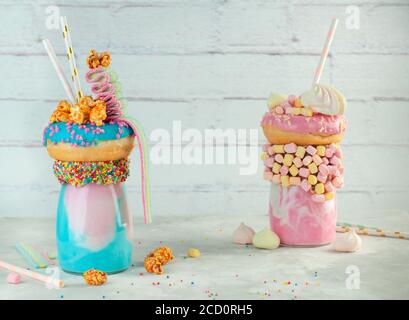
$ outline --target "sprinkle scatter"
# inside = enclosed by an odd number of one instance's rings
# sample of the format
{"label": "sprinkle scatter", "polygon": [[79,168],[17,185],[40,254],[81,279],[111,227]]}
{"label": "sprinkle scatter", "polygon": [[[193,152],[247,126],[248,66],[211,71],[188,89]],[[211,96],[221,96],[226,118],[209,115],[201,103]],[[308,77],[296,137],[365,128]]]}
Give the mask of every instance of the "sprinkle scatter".
{"label": "sprinkle scatter", "polygon": [[54,175],[56,176],[60,183],[67,183],[76,187],[80,187],[92,183],[103,185],[117,184],[126,181],[129,175],[129,159],[119,159],[121,160],[90,162],[73,162],[56,160],[53,165]]}

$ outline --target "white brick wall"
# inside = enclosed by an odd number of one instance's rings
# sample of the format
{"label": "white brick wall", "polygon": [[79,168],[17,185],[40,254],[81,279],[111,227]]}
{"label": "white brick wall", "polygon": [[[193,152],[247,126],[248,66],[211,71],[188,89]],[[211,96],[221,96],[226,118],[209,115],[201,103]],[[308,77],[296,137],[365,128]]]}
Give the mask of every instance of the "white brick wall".
{"label": "white brick wall", "polygon": [[[347,112],[349,127],[345,142],[346,187],[339,193],[339,211],[342,218],[348,219],[368,213],[379,214],[386,209],[409,210],[409,135],[408,131],[409,105],[409,2],[404,0],[330,1],[247,1],[243,0],[173,1],[118,1],[69,1],[55,1],[63,14],[67,15],[82,75],[85,71],[84,59],[89,49],[108,50],[113,54],[112,67],[117,71],[129,104],[129,113],[143,123],[148,135],[155,128],[171,128],[173,120],[181,120],[184,128],[258,128],[259,122],[266,109],[265,100],[271,91],[299,93],[309,87],[331,18],[337,14],[341,19],[322,82],[335,84],[350,100]],[[40,42],[42,38],[49,38],[64,63],[64,45],[59,31],[45,29],[47,1],[21,1],[1,0],[0,5],[0,55],[2,78],[0,89],[0,108],[4,118],[0,131],[0,216],[52,216],[55,210],[59,186],[51,172],[51,161],[40,144],[42,129],[57,101],[66,97]],[[268,186],[261,178],[261,165],[258,176],[238,176],[238,167],[225,165],[203,166],[157,166],[152,166],[153,207],[155,215],[238,214],[266,214]],[[132,208],[140,212],[138,163],[134,153],[131,177],[127,183]],[[349,31],[345,26],[345,10],[348,5],[356,5],[360,10],[361,29]]]}

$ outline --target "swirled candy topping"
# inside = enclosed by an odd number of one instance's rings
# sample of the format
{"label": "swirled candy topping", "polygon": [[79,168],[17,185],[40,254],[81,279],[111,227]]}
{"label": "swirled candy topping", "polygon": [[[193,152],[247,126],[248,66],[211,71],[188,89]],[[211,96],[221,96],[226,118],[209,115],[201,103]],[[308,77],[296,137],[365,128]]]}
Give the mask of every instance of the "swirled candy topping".
{"label": "swirled candy topping", "polygon": [[336,89],[330,86],[320,84],[316,84],[309,90],[302,94],[300,99],[303,105],[311,109],[315,112],[328,115],[343,115],[346,105],[346,101],[343,95]]}

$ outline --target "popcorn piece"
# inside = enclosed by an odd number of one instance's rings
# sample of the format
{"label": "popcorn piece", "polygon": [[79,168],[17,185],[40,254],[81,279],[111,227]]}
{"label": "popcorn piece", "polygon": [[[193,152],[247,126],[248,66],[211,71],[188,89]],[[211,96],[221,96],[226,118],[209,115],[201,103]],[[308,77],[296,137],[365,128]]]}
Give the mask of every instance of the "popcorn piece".
{"label": "popcorn piece", "polygon": [[287,175],[289,171],[288,167],[284,165],[283,165],[280,170],[280,174],[283,175]]}
{"label": "popcorn piece", "polygon": [[56,111],[60,111],[62,112],[69,113],[71,108],[71,104],[66,100],[62,100],[58,103]]}
{"label": "popcorn piece", "polygon": [[309,183],[307,179],[304,179],[302,180],[300,185],[303,190],[307,192],[308,191],[311,189],[311,185]]}
{"label": "popcorn piece", "polygon": [[289,183],[290,185],[299,186],[301,183],[301,178],[299,177],[290,177],[289,179]]}
{"label": "popcorn piece", "polygon": [[321,157],[325,156],[326,150],[325,146],[320,145],[316,147],[317,151],[317,155],[319,155]]}
{"label": "popcorn piece", "polygon": [[281,154],[276,154],[274,158],[275,161],[279,163],[282,163],[283,161],[283,155]]}
{"label": "popcorn piece", "polygon": [[287,153],[295,153],[297,150],[297,145],[293,143],[288,144],[284,145],[284,151]]}
{"label": "popcorn piece", "polygon": [[328,201],[333,199],[335,195],[333,192],[329,192],[325,194],[325,200]]}
{"label": "popcorn piece", "polygon": [[312,157],[308,155],[309,156],[305,156],[303,159],[303,163],[306,167],[307,166],[312,162]]}
{"label": "popcorn piece", "polygon": [[89,285],[94,286],[98,286],[103,284],[106,283],[107,279],[107,273],[105,272],[93,269],[91,269],[83,273],[83,277],[85,282]]}
{"label": "popcorn piece", "polygon": [[314,156],[312,157],[314,162],[317,166],[321,164],[323,162],[321,158],[318,154],[314,154],[316,155],[312,155]]}
{"label": "popcorn piece", "polygon": [[316,164],[314,163],[310,163],[308,166],[308,168],[311,174],[314,174],[318,172],[318,169]]}
{"label": "popcorn piece", "polygon": [[273,173],[278,174],[280,173],[281,165],[278,163],[276,161],[273,165],[272,170]]}
{"label": "popcorn piece", "polygon": [[304,147],[300,146],[298,146],[295,154],[296,156],[302,159],[304,156],[306,151]]}
{"label": "popcorn piece", "polygon": [[161,262],[156,258],[151,256],[150,258],[149,256],[145,258],[144,262],[144,266],[147,272],[152,273],[159,275],[163,273],[163,268]]}
{"label": "popcorn piece", "polygon": [[173,260],[174,258],[172,250],[168,247],[164,246],[163,247],[159,247],[157,248],[151,253],[147,257],[152,256],[159,260],[162,265],[164,265]]}
{"label": "popcorn piece", "polygon": [[325,190],[324,185],[323,183],[318,183],[316,184],[314,189],[317,194],[323,194]]}
{"label": "popcorn piece", "polygon": [[309,145],[306,149],[306,152],[312,156],[315,154],[316,154],[317,150],[317,149],[310,145],[310,147]]}
{"label": "popcorn piece", "polygon": [[78,104],[76,104],[71,108],[70,117],[73,122],[78,124],[82,124],[86,123],[89,119],[89,112],[88,107],[83,108]]}
{"label": "popcorn piece", "polygon": [[314,185],[317,184],[318,180],[317,182],[317,177],[314,175],[309,175],[308,178],[308,182],[310,185]]}
{"label": "popcorn piece", "polygon": [[89,68],[92,69],[98,68],[100,65],[100,61],[98,53],[93,49],[91,49],[89,53],[88,57],[86,61]]}
{"label": "popcorn piece", "polygon": [[292,165],[289,170],[290,174],[294,177],[297,176],[298,172],[299,172],[298,168],[294,165]]}
{"label": "popcorn piece", "polygon": [[282,145],[273,145],[272,148],[273,148],[273,152],[276,153],[284,153],[284,146]]}
{"label": "popcorn piece", "polygon": [[98,126],[102,126],[103,124],[103,119],[104,121],[107,117],[106,110],[106,104],[105,102],[101,100],[97,100],[95,103],[95,105],[92,109],[90,113],[90,121],[95,123]]}
{"label": "popcorn piece", "polygon": [[109,52],[102,52],[99,57],[100,65],[106,68],[109,67],[111,61],[111,57]]}
{"label": "popcorn piece", "polygon": [[292,164],[294,157],[292,154],[285,154],[283,161],[283,164],[287,166],[288,167],[290,167]]}
{"label": "popcorn piece", "polygon": [[298,168],[302,167],[303,164],[301,158],[297,157],[296,156],[293,160],[294,165]]}
{"label": "popcorn piece", "polygon": [[281,183],[284,187],[288,187],[289,185],[289,177],[288,175],[285,175],[281,176]]}
{"label": "popcorn piece", "polygon": [[309,169],[302,167],[304,168],[300,168],[299,171],[299,176],[306,178],[310,175],[310,173]]}

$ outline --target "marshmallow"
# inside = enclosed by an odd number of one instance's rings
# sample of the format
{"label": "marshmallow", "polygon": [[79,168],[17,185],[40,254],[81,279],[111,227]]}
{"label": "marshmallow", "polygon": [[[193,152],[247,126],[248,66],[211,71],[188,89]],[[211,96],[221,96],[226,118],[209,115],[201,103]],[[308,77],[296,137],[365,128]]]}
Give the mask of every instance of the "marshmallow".
{"label": "marshmallow", "polygon": [[284,145],[284,151],[287,153],[295,153],[297,150],[297,145],[293,143],[288,144]]}
{"label": "marshmallow", "polygon": [[268,154],[266,152],[262,152],[260,157],[262,161],[263,159],[263,161],[266,160],[268,158]]}
{"label": "marshmallow", "polygon": [[324,175],[328,175],[329,174],[329,170],[327,165],[323,164],[321,164],[318,169],[320,173]]}
{"label": "marshmallow", "polygon": [[264,161],[265,166],[272,168],[270,167],[272,167],[274,163],[274,159],[271,157],[270,157]]}
{"label": "marshmallow", "polygon": [[284,146],[282,145],[273,145],[272,148],[274,153],[284,153]]}
{"label": "marshmallow", "polygon": [[304,147],[300,146],[298,146],[295,154],[296,156],[302,159],[304,156],[306,151]]}
{"label": "marshmallow", "polygon": [[343,154],[341,148],[339,148],[335,151],[334,155],[341,159],[343,156]]}
{"label": "marshmallow", "polygon": [[306,152],[312,156],[312,155],[316,154],[317,150],[317,149],[312,146],[308,146],[306,149]]}
{"label": "marshmallow", "polygon": [[301,183],[301,178],[299,177],[290,177],[289,180],[290,185],[299,186]]}
{"label": "marshmallow", "polygon": [[298,168],[302,167],[303,164],[301,158],[297,157],[296,156],[293,160],[294,165]]}
{"label": "marshmallow", "polygon": [[335,195],[333,192],[329,192],[325,194],[325,200],[328,201],[333,199]]}
{"label": "marshmallow", "polygon": [[316,155],[313,155],[313,159],[314,163],[318,166],[319,165],[323,162],[321,158],[318,154],[314,154]]}
{"label": "marshmallow", "polygon": [[334,175],[338,172],[336,171],[338,171],[336,166],[334,165],[328,165],[329,174]]}
{"label": "marshmallow", "polygon": [[298,168],[294,165],[292,165],[289,170],[290,174],[294,177],[297,176],[298,172],[299,172]]}
{"label": "marshmallow", "polygon": [[273,173],[271,172],[264,172],[263,176],[264,178],[264,180],[272,180],[273,176]]}
{"label": "marshmallow", "polygon": [[332,181],[333,186],[336,188],[341,188],[343,185],[343,178],[341,177],[335,177]]}
{"label": "marshmallow", "polygon": [[303,190],[305,191],[309,191],[311,188],[311,186],[307,180],[308,179],[304,179],[302,180],[300,185]]}
{"label": "marshmallow", "polygon": [[309,169],[311,174],[314,174],[318,172],[318,168],[316,164],[315,163],[311,163],[308,165],[308,169]]}
{"label": "marshmallow", "polygon": [[325,152],[325,156],[328,158],[331,158],[334,154],[334,150],[330,148],[327,148]]}
{"label": "marshmallow", "polygon": [[310,185],[314,185],[317,184],[317,177],[313,175],[309,175],[308,178],[308,182]]}
{"label": "marshmallow", "polygon": [[325,156],[326,149],[325,146],[320,145],[316,147],[317,151],[317,154],[322,157]]}
{"label": "marshmallow", "polygon": [[290,167],[292,164],[292,160],[293,162],[294,156],[291,154],[285,154],[283,161],[283,164],[287,166],[288,167]]}
{"label": "marshmallow", "polygon": [[338,157],[334,155],[330,160],[329,159],[330,164],[336,165],[336,166],[340,165],[340,159]]}
{"label": "marshmallow", "polygon": [[284,187],[288,187],[289,185],[289,177],[288,175],[285,175],[281,176],[281,183]]}
{"label": "marshmallow", "polygon": [[326,191],[329,193],[333,192],[335,189],[333,185],[330,181],[327,181],[324,185]]}
{"label": "marshmallow", "polygon": [[312,157],[310,156],[305,156],[303,159],[303,163],[306,167],[307,166],[312,162]]}
{"label": "marshmallow", "polygon": [[323,183],[320,183],[316,184],[314,189],[317,194],[323,194],[325,191],[324,185]]}
{"label": "marshmallow", "polygon": [[328,165],[329,163],[329,161],[327,157],[322,157],[323,163],[323,164]]}
{"label": "marshmallow", "polygon": [[274,154],[273,149],[270,145],[267,149],[267,152],[269,155],[273,155]]}
{"label": "marshmallow", "polygon": [[276,174],[272,175],[272,182],[276,184],[279,184],[280,182],[280,176],[279,174]]}
{"label": "marshmallow", "polygon": [[282,154],[276,154],[274,158],[275,161],[279,163],[282,163],[283,162],[283,158]]}
{"label": "marshmallow", "polygon": [[317,180],[320,182],[325,183],[327,179],[327,175],[325,175],[320,172],[319,172],[317,176]]}
{"label": "marshmallow", "polygon": [[299,171],[299,176],[306,178],[310,175],[310,173],[309,169],[302,167],[304,168],[300,168]]}
{"label": "marshmallow", "polygon": [[280,172],[281,166],[279,163],[275,162],[273,165],[272,169],[273,173],[278,174]]}
{"label": "marshmallow", "polygon": [[289,171],[288,167],[284,165],[280,168],[280,174],[283,175],[287,175]]}
{"label": "marshmallow", "polygon": [[325,202],[325,196],[322,194],[313,194],[315,195],[311,195],[313,196],[311,197],[314,202],[316,202],[320,203]]}

